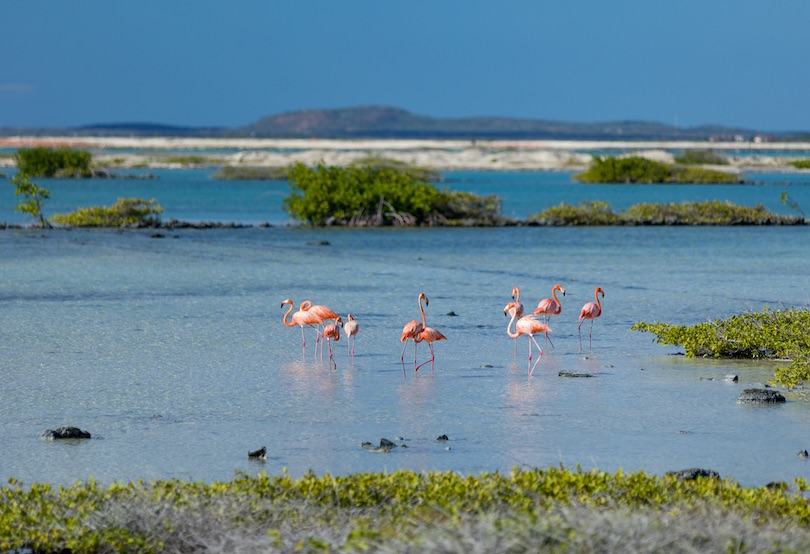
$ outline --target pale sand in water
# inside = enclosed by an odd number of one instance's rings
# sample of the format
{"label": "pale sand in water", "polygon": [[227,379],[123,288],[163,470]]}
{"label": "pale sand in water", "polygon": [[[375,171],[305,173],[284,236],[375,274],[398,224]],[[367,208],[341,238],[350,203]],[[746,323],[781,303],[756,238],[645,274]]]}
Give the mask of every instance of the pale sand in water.
{"label": "pale sand in water", "polygon": [[[265,139],[86,137],[0,137],[0,148],[55,147],[62,146],[93,151],[95,162],[112,167],[172,168],[189,165],[189,160],[170,160],[174,158],[195,156],[202,164],[267,167],[284,167],[297,162],[311,165],[322,164],[344,166],[360,159],[375,156],[440,170],[476,170],[499,171],[532,170],[583,170],[590,162],[592,152],[632,153],[660,161],[672,163],[675,153],[689,149],[718,151],[729,156],[730,165],[717,168],[733,171],[745,169],[794,170],[788,163],[794,159],[807,159],[810,143],[720,143],[661,141],[612,141],[420,140],[398,139],[381,140],[297,139]],[[15,167],[12,156],[0,156],[0,167]],[[795,156],[772,156],[773,151],[796,152]],[[740,149],[755,153],[744,156],[735,155]]]}

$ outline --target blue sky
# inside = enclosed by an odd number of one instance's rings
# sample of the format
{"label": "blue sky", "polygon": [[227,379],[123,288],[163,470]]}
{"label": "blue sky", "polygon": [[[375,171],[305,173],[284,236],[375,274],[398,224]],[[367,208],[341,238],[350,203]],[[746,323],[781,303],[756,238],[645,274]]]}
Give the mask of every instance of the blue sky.
{"label": "blue sky", "polygon": [[0,75],[0,127],[66,127],[94,123],[145,122],[187,126],[235,127],[251,123],[264,116],[299,110],[384,104],[435,117],[504,116],[583,122],[629,120],[647,120],[687,126],[717,124],[769,131],[810,130],[810,43],[807,38],[810,4],[807,0],[750,1],[746,0],[615,1],[593,0],[432,1],[336,0],[285,1],[130,0],[34,0],[4,2]]}

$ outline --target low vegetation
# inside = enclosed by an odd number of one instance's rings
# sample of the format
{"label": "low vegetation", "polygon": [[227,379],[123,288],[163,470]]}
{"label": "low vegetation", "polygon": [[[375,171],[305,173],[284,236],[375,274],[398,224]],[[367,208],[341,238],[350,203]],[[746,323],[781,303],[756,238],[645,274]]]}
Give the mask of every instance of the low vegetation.
{"label": "low vegetation", "polygon": [[23,173],[18,173],[12,178],[11,183],[15,188],[15,196],[22,196],[23,197],[15,208],[15,211],[27,214],[33,217],[37,220],[40,227],[48,227],[50,226],[43,213],[43,204],[50,196],[50,191],[40,186],[36,183],[30,180],[27,174]]}
{"label": "low vegetation", "polygon": [[704,184],[736,183],[740,182],[740,176],[734,173],[690,166],[672,165],[638,156],[621,157],[609,156],[594,156],[591,166],[584,172],[574,175],[575,180],[588,183],[681,183]]}
{"label": "low vegetation", "polygon": [[283,200],[283,208],[295,219],[313,226],[340,225],[355,227],[378,226],[495,225],[507,221],[500,214],[500,199],[494,195],[483,197],[439,189],[425,180],[423,172],[383,165],[351,165],[345,168],[321,165],[312,169],[299,162],[290,168],[288,178],[291,193]]}
{"label": "low vegetation", "polygon": [[20,148],[15,155],[15,160],[18,171],[31,177],[50,178],[81,178],[90,177],[94,174],[91,167],[92,157],[90,151],[76,150],[66,147],[55,148],[36,147],[32,148]]}
{"label": "low vegetation", "polygon": [[159,215],[163,210],[155,199],[147,200],[136,198],[119,198],[113,206],[108,206],[83,208],[68,214],[55,214],[50,220],[57,225],[73,227],[136,227],[153,226],[159,223]]}
{"label": "low vegetation", "polygon": [[664,345],[683,346],[688,357],[700,357],[760,359],[777,359],[791,362],[775,369],[773,382],[791,388],[810,380],[810,310],[795,308],[774,311],[766,307],[760,312],[751,312],[733,316],[725,320],[717,320],[689,326],[674,325],[663,323],[636,323],[632,330],[654,333],[657,342]]}
{"label": "low vegetation", "polygon": [[223,166],[221,169],[214,173],[211,177],[218,180],[271,180],[275,181],[288,179],[288,169],[285,167],[263,167]]}
{"label": "low vegetation", "polygon": [[662,204],[658,203],[642,203],[634,205],[622,213],[615,213],[606,202],[584,202],[577,206],[564,203],[528,217],[528,221],[534,224],[554,226],[598,225],[801,225],[809,223],[803,216],[787,216],[774,214],[765,209],[761,204],[751,207],[740,206],[730,203],[716,200],[696,203],[692,202]]}
{"label": "low vegetation", "polygon": [[729,165],[729,159],[724,155],[711,150],[687,150],[675,157],[675,163],[683,165]]}
{"label": "low vegetation", "polygon": [[790,162],[790,165],[797,169],[810,169],[810,159],[806,160],[798,160]]}
{"label": "low vegetation", "polygon": [[307,475],[294,480],[285,473],[278,476],[237,474],[231,482],[205,484],[171,481],[119,484],[104,488],[91,481],[57,489],[41,483],[26,487],[14,480],[0,490],[0,550],[44,553],[151,552],[434,552],[450,553],[487,552],[715,552],[806,551],[810,546],[810,506],[803,496],[808,487],[804,479],[796,479],[794,491],[785,483],[755,489],[742,487],[732,481],[712,478],[681,480],[674,475],[654,477],[641,472],[628,474],[550,468],[464,476],[454,472],[357,474],[342,477]]}

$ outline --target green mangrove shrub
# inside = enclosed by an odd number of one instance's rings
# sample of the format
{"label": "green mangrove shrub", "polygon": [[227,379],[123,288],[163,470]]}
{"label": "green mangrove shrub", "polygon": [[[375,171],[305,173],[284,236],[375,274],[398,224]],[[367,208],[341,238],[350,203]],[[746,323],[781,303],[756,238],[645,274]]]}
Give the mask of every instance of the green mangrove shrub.
{"label": "green mangrove shrub", "polygon": [[728,165],[729,161],[728,157],[713,150],[687,150],[682,153],[674,158],[674,159],[677,164],[688,165]]}
{"label": "green mangrove shrub", "polygon": [[15,161],[19,172],[24,173],[32,177],[58,178],[81,177],[88,177],[92,176],[91,164],[92,156],[90,152],[82,150],[75,150],[68,147],[50,148],[44,147],[20,148],[15,155]]}
{"label": "green mangrove shrub", "polygon": [[275,181],[288,179],[288,171],[286,167],[266,167],[244,166],[224,166],[210,176],[214,179],[223,180],[270,180]]}
{"label": "green mangrove shrub", "polygon": [[810,169],[810,159],[805,159],[807,160],[799,160],[791,161],[790,164],[791,165],[797,169]]}
{"label": "green mangrove shrub", "polygon": [[420,174],[407,169],[399,169],[388,165],[374,166],[353,165],[342,167],[319,165],[313,169],[299,163],[290,168],[287,180],[292,192],[283,200],[283,208],[295,219],[316,226],[333,225],[362,226],[407,226],[430,225],[484,224],[490,221],[500,221],[500,200],[496,197],[477,198],[473,195],[438,190],[433,184],[425,181]]}
{"label": "green mangrove shrub", "polygon": [[[767,536],[765,544],[750,542],[757,552],[779,547],[783,551],[803,551],[810,543],[810,508],[803,495],[808,483],[797,478],[795,493],[787,487],[744,488],[728,480],[705,478],[685,481],[671,475],[656,477],[640,472],[635,473],[571,470],[553,468],[463,475],[453,472],[428,472],[361,473],[342,477],[309,473],[295,480],[284,474],[272,477],[263,472],[253,477],[239,471],[231,482],[199,483],[174,480],[117,484],[104,488],[92,481],[58,489],[42,483],[27,487],[13,479],[0,490],[0,551],[69,552],[77,554],[103,552],[295,551],[312,552],[426,551],[431,552],[467,551],[469,544],[493,544],[482,551],[538,551],[565,552],[577,544],[576,552],[606,551],[605,543],[620,544],[610,530],[597,530],[588,523],[607,514],[617,514],[612,521],[629,536],[643,533],[647,540],[662,541],[660,551],[726,551],[709,548],[709,544]],[[682,518],[686,529],[683,548],[672,548],[674,536],[662,533],[661,523]],[[711,521],[730,522],[730,533],[713,531]],[[518,535],[522,545],[504,549]],[[632,513],[642,513],[644,517],[634,523]],[[459,547],[447,550],[450,540]],[[470,534],[471,525],[480,531]]]}
{"label": "green mangrove shrub", "polygon": [[688,357],[699,357],[790,360],[790,364],[775,369],[773,383],[792,388],[810,379],[810,310],[795,308],[774,311],[766,307],[760,312],[750,312],[732,316],[725,320],[716,320],[689,326],[641,322],[634,324],[631,330],[654,333],[657,342],[663,345],[683,346]]}
{"label": "green mangrove shrub", "polygon": [[588,183],[733,183],[739,181],[739,177],[733,173],[694,167],[681,167],[651,160],[638,156],[619,157],[613,156],[601,157],[594,155],[591,166],[584,172],[574,175],[575,180]]}
{"label": "green mangrove shrub", "polygon": [[23,197],[15,208],[16,212],[24,213],[36,218],[40,227],[49,227],[50,225],[43,215],[43,204],[50,196],[50,191],[31,181],[26,173],[18,173],[12,178],[11,183],[15,188],[15,196],[22,196]]}
{"label": "green mangrove shrub", "polygon": [[731,203],[716,201],[661,204],[663,203],[638,203],[617,215],[606,202],[584,202],[577,206],[561,204],[528,217],[530,223],[541,225],[692,225],[788,225],[807,224],[807,220],[800,216],[785,216],[771,213],[761,204],[752,207],[740,206]]}
{"label": "green mangrove shrub", "polygon": [[136,198],[119,198],[113,206],[107,206],[83,208],[68,214],[56,214],[50,219],[53,223],[64,226],[77,227],[109,227],[113,228],[126,227],[153,226],[159,223],[159,215],[164,211],[155,199],[147,200]]}

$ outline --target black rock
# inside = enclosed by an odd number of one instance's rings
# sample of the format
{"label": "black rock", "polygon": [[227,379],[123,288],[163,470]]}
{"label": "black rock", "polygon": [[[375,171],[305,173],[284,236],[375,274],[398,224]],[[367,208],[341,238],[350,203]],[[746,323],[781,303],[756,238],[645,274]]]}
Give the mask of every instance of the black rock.
{"label": "black rock", "polygon": [[589,373],[578,372],[576,371],[565,370],[557,372],[559,377],[583,378],[588,378],[593,377],[596,375]]}
{"label": "black rock", "polygon": [[797,456],[804,458],[808,458],[810,455],[806,449],[802,449],[804,450],[800,450],[797,454]]}
{"label": "black rock", "polygon": [[687,481],[694,480],[700,477],[709,478],[720,479],[720,475],[716,471],[697,468],[691,468],[683,470],[667,472],[667,476],[671,475],[682,481]]}
{"label": "black rock", "polygon": [[55,429],[57,430],[47,430],[43,433],[42,437],[48,440],[73,439],[87,439],[91,438],[91,434],[76,427],[69,426],[66,426]]}
{"label": "black rock", "polygon": [[743,403],[763,403],[765,404],[780,403],[786,402],[785,396],[776,391],[765,389],[755,389],[746,389],[739,395],[738,402]]}
{"label": "black rock", "polygon": [[445,434],[440,436],[435,440],[440,441],[449,441],[449,439],[447,435]]}
{"label": "black rock", "polygon": [[375,447],[371,442],[362,442],[360,446],[373,452],[388,452],[394,448],[399,446],[388,439],[382,438],[379,445]]}
{"label": "black rock", "polygon": [[266,447],[264,446],[259,449],[254,451],[250,451],[247,456],[250,458],[262,459],[262,460],[266,459]]}

